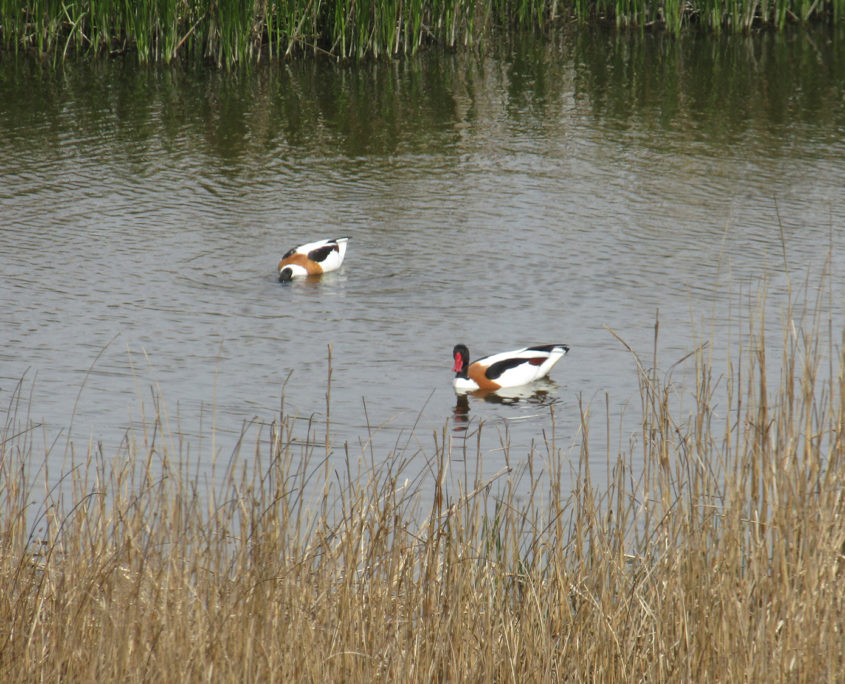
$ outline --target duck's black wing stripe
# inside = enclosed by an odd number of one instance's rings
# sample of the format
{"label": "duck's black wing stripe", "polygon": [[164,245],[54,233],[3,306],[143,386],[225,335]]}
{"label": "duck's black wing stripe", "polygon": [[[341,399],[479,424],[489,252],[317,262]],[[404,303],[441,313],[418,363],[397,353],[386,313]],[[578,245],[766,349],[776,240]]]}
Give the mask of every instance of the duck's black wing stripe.
{"label": "duck's black wing stripe", "polygon": [[487,368],[485,374],[488,379],[494,380],[510,369],[530,361],[530,359],[524,358],[510,358],[492,364]]}
{"label": "duck's black wing stripe", "polygon": [[[535,366],[540,366],[549,358],[546,354],[541,356],[525,357],[516,357],[503,360],[495,363],[488,367],[485,374],[488,379],[493,380],[499,377],[505,372],[510,369],[518,366],[522,364],[529,364]],[[541,349],[536,349],[536,351],[544,351]]]}
{"label": "duck's black wing stripe", "polygon": [[570,350],[568,346],[564,344],[551,344],[549,345],[541,345],[529,347],[526,349],[529,351],[536,351],[540,352],[551,353],[558,346],[566,351]]}
{"label": "duck's black wing stripe", "polygon": [[308,258],[313,261],[318,262],[324,261],[329,255],[333,251],[337,250],[338,248],[336,244],[332,244],[313,250],[308,253]]}

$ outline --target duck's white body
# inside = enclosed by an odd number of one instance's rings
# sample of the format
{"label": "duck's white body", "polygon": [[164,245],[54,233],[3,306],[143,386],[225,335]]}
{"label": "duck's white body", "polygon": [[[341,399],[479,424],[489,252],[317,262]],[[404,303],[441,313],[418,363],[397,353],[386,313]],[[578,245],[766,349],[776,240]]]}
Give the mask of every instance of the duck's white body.
{"label": "duck's white body", "polygon": [[343,261],[347,247],[348,237],[332,239],[325,239],[305,244],[290,250],[283,256],[278,265],[279,275],[279,280],[283,282],[302,277],[318,275],[338,269]]}
{"label": "duck's white body", "polygon": [[455,390],[461,392],[469,392],[479,390],[493,391],[505,388],[516,387],[528,384],[546,376],[555,364],[569,351],[569,347],[563,344],[533,346],[487,356],[470,363],[468,348],[464,345],[457,345],[453,351],[455,377],[453,383]]}

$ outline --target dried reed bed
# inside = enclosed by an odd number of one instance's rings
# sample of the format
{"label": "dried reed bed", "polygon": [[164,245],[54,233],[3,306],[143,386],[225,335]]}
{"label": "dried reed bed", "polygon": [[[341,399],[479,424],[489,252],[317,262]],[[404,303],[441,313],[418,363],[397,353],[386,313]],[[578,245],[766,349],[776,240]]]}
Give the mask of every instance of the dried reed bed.
{"label": "dried reed bed", "polygon": [[[821,335],[790,325],[773,360],[761,328],[718,380],[702,350],[689,359],[698,377],[689,412],[678,410],[671,376],[635,356],[641,383],[642,429],[628,453],[618,453],[608,485],[596,486],[590,476],[591,447],[589,406],[582,406],[581,452],[569,456],[547,434],[544,453],[528,457],[518,499],[512,473],[486,475],[476,462],[458,490],[448,484],[453,459],[476,456],[450,440],[448,429],[434,436],[426,497],[420,480],[405,481],[410,460],[423,454],[347,455],[347,472],[333,473],[325,461],[326,439],[295,440],[288,415],[254,437],[253,467],[231,466],[222,489],[209,486],[183,462],[178,436],[169,434],[164,409],[141,431],[130,435],[113,461],[91,444],[86,459],[43,499],[41,480],[56,481],[39,462],[50,447],[40,444],[35,431],[6,424],[0,449],[0,677],[4,681],[783,681],[840,680],[845,660],[845,527],[843,433],[845,418],[845,366],[840,341],[822,344]],[[570,492],[561,486],[570,467],[577,485]]]}

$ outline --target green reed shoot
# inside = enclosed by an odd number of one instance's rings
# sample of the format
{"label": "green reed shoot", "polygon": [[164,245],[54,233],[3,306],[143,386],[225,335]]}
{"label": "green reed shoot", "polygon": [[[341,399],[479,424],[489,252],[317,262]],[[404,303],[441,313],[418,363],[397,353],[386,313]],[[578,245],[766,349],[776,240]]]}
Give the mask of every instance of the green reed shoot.
{"label": "green reed shoot", "polygon": [[71,55],[133,53],[142,62],[167,62],[189,56],[225,67],[261,59],[262,54],[277,58],[308,50],[345,60],[413,53],[425,43],[451,47],[477,42],[493,29],[549,31],[565,25],[574,17],[580,21],[611,22],[620,27],[661,28],[673,34],[694,26],[713,31],[746,31],[757,25],[770,24],[782,30],[790,16],[804,22],[842,23],[844,0],[723,0],[519,0],[292,0],[280,4],[266,0],[144,0],[78,0],[69,3],[58,0],[0,0],[0,47],[9,51],[31,50],[40,55],[64,59]]}

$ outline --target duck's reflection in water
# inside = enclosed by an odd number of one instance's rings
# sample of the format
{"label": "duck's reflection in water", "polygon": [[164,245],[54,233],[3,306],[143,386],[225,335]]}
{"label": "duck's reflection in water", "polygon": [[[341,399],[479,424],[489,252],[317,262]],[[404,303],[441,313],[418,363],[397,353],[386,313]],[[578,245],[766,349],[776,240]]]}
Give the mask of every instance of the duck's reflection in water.
{"label": "duck's reflection in water", "polygon": [[489,403],[509,406],[524,405],[543,407],[551,406],[559,401],[557,392],[558,386],[553,380],[543,379],[530,384],[512,388],[503,388],[495,391],[481,390],[457,394],[457,401],[453,412],[454,418],[454,431],[458,432],[467,430],[470,419],[470,401],[480,400]]}
{"label": "duck's reflection in water", "polygon": [[467,431],[469,420],[469,400],[467,394],[463,394],[459,393],[457,396],[457,402],[453,412],[453,422],[454,426],[453,431],[458,432]]}

